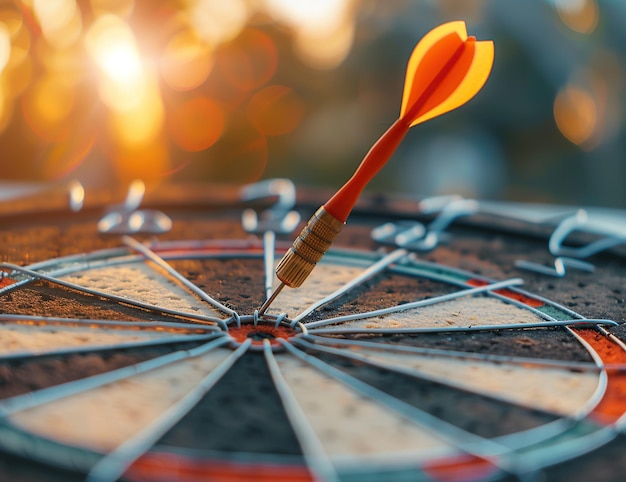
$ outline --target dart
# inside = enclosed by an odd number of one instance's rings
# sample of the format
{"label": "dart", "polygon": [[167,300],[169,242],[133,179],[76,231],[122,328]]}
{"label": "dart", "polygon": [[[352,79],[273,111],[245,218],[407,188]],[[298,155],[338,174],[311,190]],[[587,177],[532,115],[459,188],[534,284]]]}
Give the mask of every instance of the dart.
{"label": "dart", "polygon": [[371,148],[353,175],[312,217],[277,266],[276,275],[281,283],[259,310],[260,315],[265,312],[285,285],[294,288],[300,287],[340,233],[361,193],[392,156],[394,152],[411,127],[446,113],[465,104],[482,88],[490,74],[494,57],[494,46],[492,41],[477,41],[475,37],[467,35],[464,21],[455,21],[440,25],[425,35],[414,48],[408,62],[399,117]]}

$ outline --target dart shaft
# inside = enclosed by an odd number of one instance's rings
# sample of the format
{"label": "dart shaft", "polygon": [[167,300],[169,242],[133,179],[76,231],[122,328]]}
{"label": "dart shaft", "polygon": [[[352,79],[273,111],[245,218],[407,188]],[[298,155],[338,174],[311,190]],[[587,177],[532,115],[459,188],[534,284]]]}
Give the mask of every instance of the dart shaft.
{"label": "dart shaft", "polygon": [[283,257],[276,268],[276,274],[282,283],[292,288],[300,287],[332,244],[345,224],[326,211],[324,207],[320,207],[311,218],[291,247]]}
{"label": "dart shaft", "polygon": [[393,154],[409,130],[410,124],[405,118],[398,118],[370,149],[353,175],[335,195],[324,205],[325,210],[338,220],[345,222],[363,189],[371,181],[387,162]]}
{"label": "dart shaft", "polygon": [[258,311],[258,315],[261,316],[264,314],[276,298],[285,285],[282,281],[279,285],[267,299],[259,309]]}

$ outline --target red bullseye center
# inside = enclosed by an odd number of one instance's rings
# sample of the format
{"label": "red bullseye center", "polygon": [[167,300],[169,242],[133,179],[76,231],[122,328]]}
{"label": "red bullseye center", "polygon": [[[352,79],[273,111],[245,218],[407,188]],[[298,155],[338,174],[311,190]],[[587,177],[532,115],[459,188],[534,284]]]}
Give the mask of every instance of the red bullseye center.
{"label": "red bullseye center", "polygon": [[229,326],[228,330],[228,334],[238,345],[250,339],[253,347],[263,347],[265,340],[269,340],[273,349],[282,347],[277,340],[279,338],[287,339],[297,334],[296,330],[284,322],[276,326],[275,320],[271,320],[259,319],[255,326],[252,316],[250,320],[246,320],[243,316],[240,326]]}

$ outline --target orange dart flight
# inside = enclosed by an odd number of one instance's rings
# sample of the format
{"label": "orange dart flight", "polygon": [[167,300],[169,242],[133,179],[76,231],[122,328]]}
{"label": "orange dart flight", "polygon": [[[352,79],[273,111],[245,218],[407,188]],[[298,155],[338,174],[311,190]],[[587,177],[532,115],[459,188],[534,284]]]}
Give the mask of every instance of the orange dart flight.
{"label": "orange dart flight", "polygon": [[259,311],[264,312],[283,286],[299,287],[330,246],[346,221],[361,192],[386,163],[411,127],[455,109],[470,100],[484,85],[492,68],[494,56],[494,46],[492,41],[478,41],[473,37],[467,35],[465,23],[461,21],[454,21],[436,27],[422,38],[411,54],[407,68],[400,116],[372,147],[359,166],[354,174],[336,194],[316,212],[277,267],[276,272],[281,284],[272,297],[265,302]]}

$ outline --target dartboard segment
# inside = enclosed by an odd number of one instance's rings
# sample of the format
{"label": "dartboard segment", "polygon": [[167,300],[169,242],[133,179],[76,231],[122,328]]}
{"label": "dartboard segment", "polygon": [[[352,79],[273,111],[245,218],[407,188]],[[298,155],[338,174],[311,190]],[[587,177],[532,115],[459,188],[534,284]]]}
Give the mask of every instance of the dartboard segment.
{"label": "dartboard segment", "polygon": [[225,315],[199,299],[187,291],[149,262],[138,262],[97,268],[60,277],[60,279],[79,285],[88,289],[118,296],[131,300],[135,300],[148,305],[157,306],[165,306],[170,310],[174,310],[189,314],[219,317],[225,317]]}

